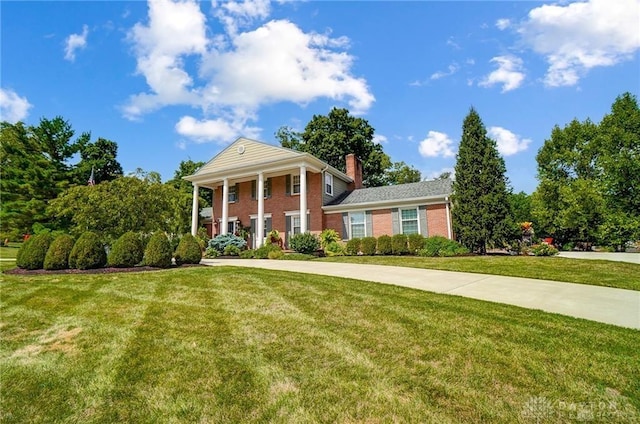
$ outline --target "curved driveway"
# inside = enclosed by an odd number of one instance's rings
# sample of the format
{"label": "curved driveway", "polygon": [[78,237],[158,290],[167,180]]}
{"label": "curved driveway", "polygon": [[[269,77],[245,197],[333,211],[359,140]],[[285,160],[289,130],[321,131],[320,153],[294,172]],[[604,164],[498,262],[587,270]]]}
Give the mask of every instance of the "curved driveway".
{"label": "curved driveway", "polygon": [[203,259],[202,264],[213,266],[231,266],[248,267],[341,277],[400,286],[439,293],[454,295],[535,309],[636,329],[640,329],[640,291],[586,285],[533,279],[402,267],[310,261],[219,259]]}

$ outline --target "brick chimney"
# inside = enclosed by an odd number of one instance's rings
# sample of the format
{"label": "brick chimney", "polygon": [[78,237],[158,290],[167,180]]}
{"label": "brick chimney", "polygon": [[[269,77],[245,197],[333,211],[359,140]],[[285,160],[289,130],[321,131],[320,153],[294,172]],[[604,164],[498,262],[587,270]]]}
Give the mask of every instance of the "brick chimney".
{"label": "brick chimney", "polygon": [[353,190],[362,188],[363,184],[362,183],[363,179],[362,172],[362,166],[361,162],[353,153],[346,155],[345,159],[346,163],[346,175],[353,179],[355,181],[349,185],[349,189]]}

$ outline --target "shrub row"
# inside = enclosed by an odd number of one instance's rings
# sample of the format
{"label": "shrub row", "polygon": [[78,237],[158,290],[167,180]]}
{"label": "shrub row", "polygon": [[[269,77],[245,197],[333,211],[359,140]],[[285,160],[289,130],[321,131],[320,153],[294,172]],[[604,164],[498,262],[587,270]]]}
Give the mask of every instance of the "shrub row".
{"label": "shrub row", "polygon": [[418,234],[405,235],[403,234],[397,234],[393,236],[383,235],[377,238],[373,237],[355,238],[347,241],[344,251],[347,255],[364,255],[369,256],[376,255],[409,255],[432,256],[452,256],[468,254],[468,250],[455,241],[439,236],[434,236],[426,238]]}
{"label": "shrub row", "polygon": [[153,234],[145,245],[141,236],[132,232],[124,233],[112,246],[108,255],[98,235],[92,232],[85,232],[75,241],[70,235],[60,235],[54,239],[47,233],[39,234],[31,237],[24,242],[17,254],[16,265],[20,268],[31,270],[37,269],[58,270],[73,268],[82,270],[100,268],[106,265],[113,267],[131,267],[141,264],[154,267],[166,268],[170,266],[174,256],[177,265],[188,264],[196,264],[200,262],[202,253],[198,240],[190,234],[184,235],[180,240],[174,252],[166,235],[162,233]]}

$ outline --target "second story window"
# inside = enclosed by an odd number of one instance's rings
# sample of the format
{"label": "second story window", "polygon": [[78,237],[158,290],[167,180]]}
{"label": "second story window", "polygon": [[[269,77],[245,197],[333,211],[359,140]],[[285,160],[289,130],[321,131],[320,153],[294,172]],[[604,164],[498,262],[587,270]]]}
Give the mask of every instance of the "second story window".
{"label": "second story window", "polygon": [[237,201],[238,200],[237,193],[238,195],[237,190],[235,185],[233,186],[229,186],[228,191],[228,202],[233,203]]}
{"label": "second story window", "polygon": [[333,175],[326,172],[325,177],[325,192],[328,196],[329,195],[333,196]]}
{"label": "second story window", "polygon": [[300,175],[293,175],[291,179],[291,185],[292,183],[291,192],[293,194],[300,194]]}

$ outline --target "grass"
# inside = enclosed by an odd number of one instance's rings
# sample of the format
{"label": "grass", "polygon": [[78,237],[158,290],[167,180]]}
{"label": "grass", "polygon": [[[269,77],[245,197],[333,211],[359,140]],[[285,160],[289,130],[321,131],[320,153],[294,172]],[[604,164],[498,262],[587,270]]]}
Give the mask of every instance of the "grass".
{"label": "grass", "polygon": [[640,331],[514,307],[373,283],[255,269],[218,267],[177,269],[150,273],[80,275],[2,276],[0,363],[1,378],[0,422],[48,423],[53,422],[111,423],[122,422],[461,422],[575,422],[581,413],[594,413],[600,422],[637,422],[640,418]]}
{"label": "grass", "polygon": [[441,257],[432,258],[428,257],[392,256],[354,256],[330,257],[319,259],[326,261],[371,264],[397,266],[500,275],[549,280],[610,287],[634,290],[640,290],[640,264],[636,264],[601,260],[585,260],[555,257],[511,256],[489,256]]}
{"label": "grass", "polygon": [[11,242],[8,246],[0,246],[0,258],[3,259],[15,259],[18,251],[22,243],[15,243]]}

